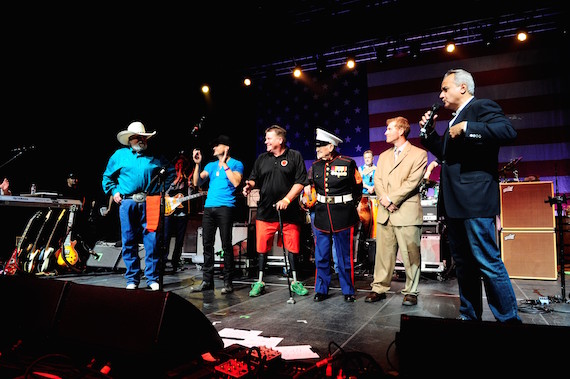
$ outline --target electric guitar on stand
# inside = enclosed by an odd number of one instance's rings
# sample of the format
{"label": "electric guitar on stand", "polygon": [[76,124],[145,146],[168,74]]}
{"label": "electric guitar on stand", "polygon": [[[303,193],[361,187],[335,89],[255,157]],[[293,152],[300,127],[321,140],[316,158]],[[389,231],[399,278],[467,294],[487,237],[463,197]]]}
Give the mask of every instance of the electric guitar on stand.
{"label": "electric guitar on stand", "polygon": [[174,213],[175,209],[179,207],[183,207],[182,203],[189,200],[207,195],[207,191],[203,191],[198,193],[186,196],[179,194],[173,197],[165,196],[165,201],[164,212],[166,216],[168,216]]}
{"label": "electric guitar on stand", "polygon": [[52,265],[54,248],[50,246],[54,235],[58,227],[60,222],[64,215],[67,210],[63,208],[55,224],[48,240],[45,247],[40,255],[40,261],[42,262],[38,269],[39,273],[46,273]]}
{"label": "electric guitar on stand", "polygon": [[74,213],[71,211],[68,222],[68,227],[65,240],[62,247],[56,251],[56,256],[58,265],[62,267],[67,267],[74,268],[77,263],[79,259],[79,255],[75,249],[75,246],[77,242],[76,240],[71,241],[71,234],[74,218]]}
{"label": "electric guitar on stand", "polygon": [[29,253],[26,261],[24,265],[24,271],[29,273],[33,272],[36,266],[38,256],[40,252],[40,248],[37,248],[37,244],[42,234],[43,230],[48,222],[49,218],[51,217],[52,209],[50,208],[47,213],[44,221],[39,230],[34,243]]}
{"label": "electric guitar on stand", "polygon": [[23,268],[20,264],[20,259],[22,255],[22,247],[26,241],[29,230],[34,222],[36,220],[40,218],[42,213],[39,209],[29,220],[20,239],[19,240],[17,246],[14,251],[11,257],[6,265],[4,269],[4,275],[14,275],[18,270]]}

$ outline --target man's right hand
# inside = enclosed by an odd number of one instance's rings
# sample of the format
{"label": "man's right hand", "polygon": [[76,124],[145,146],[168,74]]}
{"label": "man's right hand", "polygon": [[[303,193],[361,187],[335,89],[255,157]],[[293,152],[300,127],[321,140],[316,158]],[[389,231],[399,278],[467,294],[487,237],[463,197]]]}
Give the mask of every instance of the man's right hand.
{"label": "man's right hand", "polygon": [[253,187],[252,183],[250,180],[246,180],[242,192],[245,197],[247,197]]}
{"label": "man's right hand", "polygon": [[194,163],[199,164],[201,162],[202,158],[201,153],[199,149],[194,149],[193,152],[192,156]]}

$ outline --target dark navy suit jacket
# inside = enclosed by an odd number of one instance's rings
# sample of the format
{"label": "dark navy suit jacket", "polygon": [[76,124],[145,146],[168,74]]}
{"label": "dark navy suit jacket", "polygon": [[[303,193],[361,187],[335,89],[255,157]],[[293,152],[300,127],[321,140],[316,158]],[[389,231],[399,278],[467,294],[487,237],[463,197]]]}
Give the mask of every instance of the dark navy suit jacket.
{"label": "dark navy suit jacket", "polygon": [[458,218],[493,217],[500,213],[498,167],[498,155],[500,146],[513,142],[517,136],[517,132],[498,104],[491,100],[473,98],[457,116],[452,125],[467,120],[467,128],[465,133],[454,139],[449,138],[449,126],[442,137],[435,130],[426,137],[421,139],[421,143],[441,161],[440,188],[439,192],[438,207],[439,214],[445,217]]}

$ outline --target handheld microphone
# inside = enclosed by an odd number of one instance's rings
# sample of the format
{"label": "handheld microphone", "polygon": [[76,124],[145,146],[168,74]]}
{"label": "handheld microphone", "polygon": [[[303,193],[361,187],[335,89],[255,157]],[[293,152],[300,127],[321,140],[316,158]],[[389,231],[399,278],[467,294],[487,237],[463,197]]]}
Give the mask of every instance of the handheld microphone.
{"label": "handheld microphone", "polygon": [[199,122],[195,125],[193,127],[191,131],[191,135],[195,135],[198,131],[202,129],[204,125],[206,117],[204,116],[202,116]]}
{"label": "handheld microphone", "polygon": [[423,127],[421,127],[420,132],[420,137],[423,138],[427,138],[427,131],[429,128],[431,132],[431,130],[434,119],[434,117],[437,113],[440,107],[440,105],[436,103],[434,103],[431,108],[431,113],[429,117]]}
{"label": "handheld microphone", "polygon": [[11,149],[11,152],[24,152],[30,150],[34,150],[36,146],[32,145],[31,146],[27,146],[19,147]]}

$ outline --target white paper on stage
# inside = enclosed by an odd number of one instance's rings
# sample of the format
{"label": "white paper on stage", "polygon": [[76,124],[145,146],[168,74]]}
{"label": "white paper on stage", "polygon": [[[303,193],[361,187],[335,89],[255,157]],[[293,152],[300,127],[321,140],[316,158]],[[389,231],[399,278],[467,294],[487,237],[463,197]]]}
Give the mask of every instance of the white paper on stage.
{"label": "white paper on stage", "polygon": [[297,345],[295,346],[277,346],[273,349],[281,352],[282,359],[287,360],[305,359],[320,358],[318,354],[313,351],[310,345]]}

